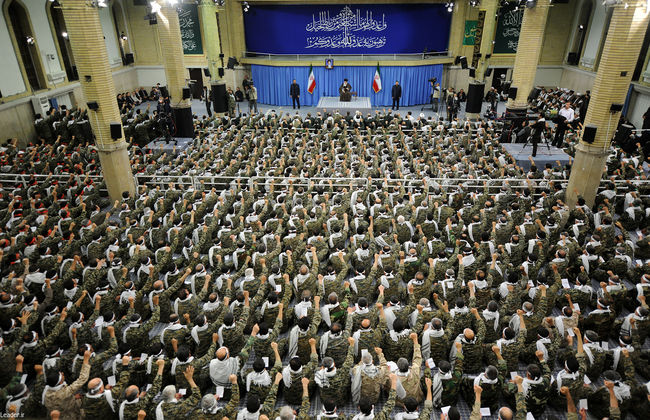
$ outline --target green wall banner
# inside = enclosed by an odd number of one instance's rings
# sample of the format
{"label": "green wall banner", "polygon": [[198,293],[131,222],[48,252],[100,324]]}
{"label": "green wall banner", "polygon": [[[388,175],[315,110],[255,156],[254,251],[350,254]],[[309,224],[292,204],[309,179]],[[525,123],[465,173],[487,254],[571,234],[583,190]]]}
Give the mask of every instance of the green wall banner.
{"label": "green wall banner", "polygon": [[465,25],[464,37],[463,41],[463,45],[468,45],[473,46],[475,42],[475,36],[477,25],[477,21],[475,20],[466,20]]}
{"label": "green wall banner", "polygon": [[498,20],[495,37],[495,43],[493,53],[498,54],[515,54],[517,51],[518,42],[520,33],[524,10],[523,8],[516,9],[513,7],[506,6],[499,9]]}
{"label": "green wall banner", "polygon": [[198,8],[196,4],[188,4],[184,3],[180,5],[179,14],[179,22],[184,54],[203,54],[200,23],[198,15]]}

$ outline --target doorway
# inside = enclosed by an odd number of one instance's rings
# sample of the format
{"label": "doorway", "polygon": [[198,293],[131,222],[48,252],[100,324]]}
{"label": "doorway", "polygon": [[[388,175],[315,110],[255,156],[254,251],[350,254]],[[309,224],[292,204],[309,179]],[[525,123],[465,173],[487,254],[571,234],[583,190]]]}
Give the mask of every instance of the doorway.
{"label": "doorway", "polygon": [[503,86],[502,86],[506,80],[507,73],[508,69],[506,68],[493,68],[492,86],[499,92],[503,91],[502,90]]}
{"label": "doorway", "polygon": [[190,87],[193,99],[200,99],[202,95],[203,91],[203,69],[199,68],[189,68],[190,82]]}

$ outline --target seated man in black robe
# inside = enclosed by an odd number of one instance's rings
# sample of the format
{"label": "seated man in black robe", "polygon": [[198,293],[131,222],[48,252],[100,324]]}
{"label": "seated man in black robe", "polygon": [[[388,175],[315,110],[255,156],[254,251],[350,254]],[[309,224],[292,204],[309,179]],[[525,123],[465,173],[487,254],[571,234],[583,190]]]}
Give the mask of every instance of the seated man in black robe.
{"label": "seated man in black robe", "polygon": [[340,87],[339,88],[340,101],[343,102],[347,102],[351,101],[352,94],[351,93],[351,86],[348,82],[348,79],[344,79],[344,80]]}

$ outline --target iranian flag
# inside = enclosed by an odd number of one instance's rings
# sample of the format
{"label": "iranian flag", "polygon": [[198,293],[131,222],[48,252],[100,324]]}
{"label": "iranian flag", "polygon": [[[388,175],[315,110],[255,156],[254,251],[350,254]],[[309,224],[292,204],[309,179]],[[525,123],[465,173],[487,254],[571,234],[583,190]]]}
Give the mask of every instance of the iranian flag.
{"label": "iranian flag", "polygon": [[316,82],[315,77],[313,71],[313,67],[314,66],[310,65],[310,68],[308,80],[308,84],[307,91],[311,94],[313,94],[313,92],[316,86]]}
{"label": "iranian flag", "polygon": [[375,93],[378,93],[382,88],[382,87],[379,64],[377,64],[377,66],[373,81],[372,87]]}

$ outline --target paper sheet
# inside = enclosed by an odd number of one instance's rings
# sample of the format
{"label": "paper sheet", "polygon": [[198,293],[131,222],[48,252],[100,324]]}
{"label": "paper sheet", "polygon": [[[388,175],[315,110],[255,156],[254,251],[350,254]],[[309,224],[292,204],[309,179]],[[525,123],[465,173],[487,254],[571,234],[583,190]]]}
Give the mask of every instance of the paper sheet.
{"label": "paper sheet", "polygon": [[112,387],[116,385],[116,377],[113,375],[107,378],[108,385],[110,385]]}

